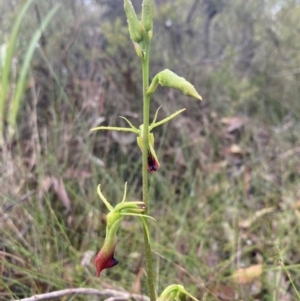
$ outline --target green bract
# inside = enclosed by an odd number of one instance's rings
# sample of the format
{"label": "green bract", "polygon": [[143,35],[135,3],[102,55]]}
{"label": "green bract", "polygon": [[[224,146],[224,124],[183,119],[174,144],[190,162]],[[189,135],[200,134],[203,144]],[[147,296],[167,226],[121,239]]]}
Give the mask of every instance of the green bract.
{"label": "green bract", "polygon": [[152,30],[153,26],[153,0],[144,0],[142,6],[142,22],[146,30],[147,31],[148,31]]}
{"label": "green bract", "polygon": [[195,98],[201,100],[202,100],[202,98],[198,93],[192,84],[188,82],[185,78],[179,76],[170,70],[169,69],[165,69],[157,74],[153,79],[151,84],[147,92],[147,95],[150,95],[155,92],[156,89],[158,85],[164,86],[181,90],[184,94]]}
{"label": "green bract", "polygon": [[124,0],[124,8],[127,18],[129,29],[130,36],[132,40],[133,41],[137,43],[141,42],[143,40],[143,36],[137,16],[131,1],[129,0]]}

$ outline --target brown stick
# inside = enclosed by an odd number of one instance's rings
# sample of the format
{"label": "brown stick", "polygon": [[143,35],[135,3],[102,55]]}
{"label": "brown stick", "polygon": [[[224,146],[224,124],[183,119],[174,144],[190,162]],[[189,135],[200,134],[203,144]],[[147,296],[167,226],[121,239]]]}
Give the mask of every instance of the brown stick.
{"label": "brown stick", "polygon": [[68,288],[70,289],[66,289],[47,293],[35,295],[31,297],[19,299],[13,299],[13,301],[36,301],[45,300],[62,297],[62,296],[73,295],[77,295],[81,294],[86,295],[91,295],[104,296],[109,297],[109,300],[117,300],[119,301],[128,300],[131,298],[135,299],[139,301],[149,301],[149,298],[147,296],[135,294],[131,294],[125,291],[124,292],[120,291],[111,290],[107,289],[101,290],[90,288]]}

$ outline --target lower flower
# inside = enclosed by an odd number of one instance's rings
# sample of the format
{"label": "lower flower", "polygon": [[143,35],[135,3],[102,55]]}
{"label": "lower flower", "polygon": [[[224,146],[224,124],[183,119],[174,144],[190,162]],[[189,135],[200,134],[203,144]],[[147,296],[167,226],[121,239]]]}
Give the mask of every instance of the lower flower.
{"label": "lower flower", "polygon": [[[94,262],[96,269],[98,278],[104,269],[111,268],[117,265],[118,261],[114,257],[114,253],[117,241],[116,233],[122,221],[123,217],[128,216],[146,217],[150,218],[150,216],[143,214],[146,209],[144,203],[140,201],[130,202],[126,202],[127,183],[125,183],[124,195],[122,201],[114,207],[107,200],[102,193],[99,185],[97,189],[98,194],[110,212],[107,214],[106,221],[106,234],[103,246],[96,256]],[[155,163],[153,165],[155,168]]]}

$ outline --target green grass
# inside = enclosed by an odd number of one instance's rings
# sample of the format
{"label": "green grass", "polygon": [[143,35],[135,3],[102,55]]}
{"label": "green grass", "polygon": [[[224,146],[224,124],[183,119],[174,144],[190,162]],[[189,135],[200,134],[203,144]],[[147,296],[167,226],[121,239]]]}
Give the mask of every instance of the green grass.
{"label": "green grass", "polygon": [[[210,145],[200,161],[198,151],[203,149],[203,139],[209,144],[210,128],[207,137],[199,137],[193,145],[181,148],[186,166],[179,166],[170,154],[172,149],[166,137],[162,143],[163,147],[159,152],[161,169],[150,177],[154,187],[151,191],[152,213],[158,223],[151,222],[153,243],[157,265],[157,285],[160,292],[167,284],[178,282],[184,284],[187,290],[199,297],[208,294],[208,300],[216,300],[217,284],[224,284],[250,300],[251,284],[244,285],[232,283],[229,276],[239,267],[262,263],[265,269],[262,277],[255,280],[262,285],[261,291],[266,300],[278,300],[282,294],[297,295],[286,285],[291,281],[278,268],[277,247],[281,249],[296,290],[300,275],[297,268],[299,237],[299,226],[298,209],[293,208],[299,183],[295,177],[297,160],[294,156],[270,158],[270,153],[277,147],[278,154],[284,154],[285,150],[278,148],[278,143],[283,137],[275,134],[270,144],[260,153],[256,144],[248,141],[239,141],[250,153],[243,160],[243,164],[251,167],[250,192],[245,194],[245,172],[241,171],[239,175],[234,175],[239,168],[227,158],[227,168],[212,168],[213,161],[209,159],[214,146]],[[106,196],[114,204],[122,198],[123,182],[129,178],[129,198],[138,199],[140,195],[139,176],[140,159],[135,161],[123,155],[110,152],[99,157],[105,162],[120,160],[125,162],[103,169],[83,156],[72,165],[64,164],[62,169],[58,158],[52,158],[59,146],[49,142],[48,156],[42,158],[35,170],[26,175],[19,171],[16,183],[26,179],[20,190],[19,195],[35,188],[35,193],[19,203],[8,184],[12,176],[4,171],[2,181],[6,193],[2,193],[3,205],[12,202],[13,206],[1,216],[1,263],[3,267],[2,294],[4,299],[20,297],[71,287],[122,288],[130,290],[136,279],[142,255],[142,227],[131,218],[121,228],[115,256],[120,262],[118,266],[103,273],[100,279],[96,278],[92,261],[85,266],[80,265],[84,254],[89,251],[96,252],[103,242],[105,229],[104,218],[106,211],[96,195],[95,185],[101,183]],[[56,177],[62,177],[71,201],[71,209],[68,213],[62,202],[52,188],[39,197],[43,181],[49,172]],[[249,219],[258,211],[273,206],[274,211],[261,217],[244,229],[239,226],[239,222]],[[79,131],[86,142],[89,149],[93,149],[93,141],[87,132]],[[139,158],[139,149],[133,145],[128,149],[135,158]],[[251,122],[245,130],[245,137],[249,136],[256,125]],[[186,141],[188,132],[183,130],[177,141]],[[75,177],[69,178],[64,175],[71,166]],[[216,139],[219,151],[224,145],[223,139]],[[122,171],[123,163],[134,173]],[[144,277],[141,292],[146,294]],[[103,135],[97,134],[98,140],[103,140]],[[220,150],[219,160],[224,160]],[[281,177],[279,186],[276,177]],[[170,123],[168,132],[173,130]],[[84,179],[80,174],[87,173]],[[72,155],[76,155],[73,146]]]}
{"label": "green grass", "polygon": [[[28,74],[31,61],[38,42],[50,21],[59,9],[59,5],[54,6],[50,12],[46,15],[39,28],[35,31],[29,44],[23,60],[24,60],[21,68],[20,75],[16,82],[17,83],[10,83],[10,71],[13,65],[12,59],[14,54],[14,50],[22,20],[33,0],[28,0],[25,4],[19,14],[15,22],[12,33],[8,42],[7,48],[5,52],[3,69],[0,73],[1,77],[0,104],[0,133],[1,137],[0,144],[2,144],[2,139],[4,134],[5,122],[7,122],[7,138],[9,142],[12,138],[11,137],[15,132],[17,120],[17,116],[20,110],[21,105],[21,101],[24,96],[24,89]],[[7,93],[14,84],[16,86],[14,94],[10,101]]]}

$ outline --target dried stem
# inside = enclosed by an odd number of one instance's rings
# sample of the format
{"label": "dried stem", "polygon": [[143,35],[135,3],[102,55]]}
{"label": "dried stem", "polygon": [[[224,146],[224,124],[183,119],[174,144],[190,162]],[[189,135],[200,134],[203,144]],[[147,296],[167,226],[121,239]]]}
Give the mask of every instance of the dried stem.
{"label": "dried stem", "polygon": [[17,299],[13,299],[13,301],[34,301],[47,300],[51,299],[58,298],[69,295],[90,295],[107,297],[111,301],[121,300],[119,301],[128,300],[131,298],[140,301],[149,301],[149,298],[147,296],[135,294],[131,294],[125,291],[118,291],[106,289],[102,290],[99,290],[91,288],[70,288],[68,289],[60,290],[52,292],[41,294],[35,295],[28,298]]}

